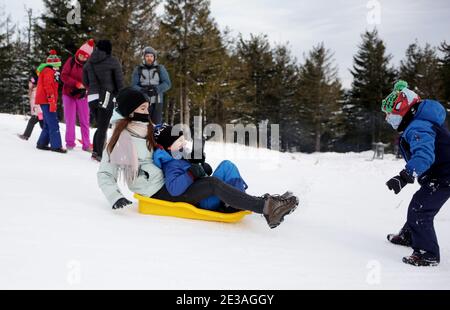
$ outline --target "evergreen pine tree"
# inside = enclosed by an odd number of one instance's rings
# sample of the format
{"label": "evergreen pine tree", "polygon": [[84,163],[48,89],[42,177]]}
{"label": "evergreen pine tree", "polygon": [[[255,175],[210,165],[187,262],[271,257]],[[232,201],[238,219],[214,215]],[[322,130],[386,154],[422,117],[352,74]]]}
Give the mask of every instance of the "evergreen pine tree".
{"label": "evergreen pine tree", "polygon": [[1,79],[0,88],[0,98],[2,98],[2,102],[0,106],[0,112],[11,113],[18,114],[21,110],[21,106],[17,96],[17,88],[18,84],[17,67],[15,64],[16,58],[15,52],[16,50],[14,42],[14,36],[16,31],[16,27],[12,22],[11,16],[8,16],[0,22],[2,33],[0,33],[0,81]]}
{"label": "evergreen pine tree", "polygon": [[210,73],[217,69],[217,61],[225,54],[224,47],[222,46],[220,33],[210,13],[210,0],[167,0],[164,7],[165,11],[160,22],[157,41],[158,47],[164,51],[163,58],[172,74],[173,88],[171,93],[179,104],[179,122],[191,124],[191,109],[197,108],[197,112],[205,109],[210,87],[218,81],[218,75]]}
{"label": "evergreen pine tree", "polygon": [[440,51],[443,53],[443,57],[440,59],[441,67],[440,77],[441,77],[443,88],[443,93],[442,102],[446,107],[449,112],[450,112],[450,45],[445,42],[443,42],[440,47]]}
{"label": "evergreen pine tree", "polygon": [[[384,116],[380,109],[381,101],[391,92],[396,77],[395,70],[389,64],[392,56],[386,53],[386,48],[383,41],[378,36],[378,32],[375,28],[373,31],[366,31],[362,36],[362,42],[357,53],[354,57],[354,64],[351,73],[354,78],[351,90],[351,102],[353,106],[354,119],[360,120],[360,122],[352,125],[367,129],[366,133],[361,136],[361,141],[357,142],[363,149],[370,149],[373,143],[382,141],[390,143],[393,138],[393,132],[387,125],[384,120]],[[353,132],[354,128],[347,128],[347,132]]]}
{"label": "evergreen pine tree", "polygon": [[300,143],[301,139],[301,129],[300,131],[301,116],[299,113],[300,101],[296,95],[298,87],[299,71],[296,59],[293,58],[287,45],[279,45],[274,50],[274,71],[273,86],[275,99],[274,104],[270,111],[269,116],[271,123],[279,124],[280,128],[281,150],[287,151],[292,150],[296,150]]}
{"label": "evergreen pine tree", "polygon": [[[97,39],[108,39],[112,41],[113,47],[113,53],[121,62],[124,75],[127,82],[131,82],[131,75],[136,65],[141,64],[143,60],[142,50],[147,46],[152,46],[158,50],[160,46],[154,46],[154,39],[157,33],[158,19],[156,13],[156,8],[162,0],[115,0],[109,1],[101,0],[104,1],[103,8],[96,13],[95,20],[90,23],[96,25],[94,34]],[[103,17],[99,19],[99,11]]]}
{"label": "evergreen pine tree", "polygon": [[329,139],[337,134],[335,131],[340,109],[340,101],[342,97],[341,85],[337,75],[337,69],[334,65],[332,58],[333,54],[325,48],[323,43],[312,49],[304,63],[300,68],[299,85],[299,89],[301,104],[302,121],[309,125],[305,134],[313,138],[314,146],[313,150],[316,152],[321,152],[324,146],[323,140],[326,133]]}
{"label": "evergreen pine tree", "polygon": [[35,23],[34,30],[36,43],[34,47],[34,53],[43,61],[51,49],[55,49],[64,62],[69,56],[73,55],[82,44],[93,35],[92,30],[98,26],[93,23],[94,18],[100,19],[102,10],[98,9],[104,0],[78,0],[81,9],[80,20],[77,20],[73,14],[76,8],[72,4],[71,0],[44,0],[45,11],[41,16],[38,22]]}
{"label": "evergreen pine tree", "polygon": [[406,52],[406,58],[400,62],[399,76],[401,79],[406,80],[409,84],[411,89],[414,89],[422,98],[441,99],[443,95],[442,92],[442,84],[440,72],[441,72],[439,61],[435,48],[433,48],[428,44],[423,48],[420,47],[417,41],[409,46]]}
{"label": "evergreen pine tree", "polygon": [[236,51],[236,55],[240,63],[237,73],[238,83],[235,90],[238,96],[236,102],[240,107],[239,112],[241,121],[257,124],[262,121],[268,120],[270,112],[273,111],[275,99],[272,87],[275,70],[274,56],[269,42],[266,35],[262,35],[256,36],[252,34],[248,40],[244,40],[241,35],[238,41]]}

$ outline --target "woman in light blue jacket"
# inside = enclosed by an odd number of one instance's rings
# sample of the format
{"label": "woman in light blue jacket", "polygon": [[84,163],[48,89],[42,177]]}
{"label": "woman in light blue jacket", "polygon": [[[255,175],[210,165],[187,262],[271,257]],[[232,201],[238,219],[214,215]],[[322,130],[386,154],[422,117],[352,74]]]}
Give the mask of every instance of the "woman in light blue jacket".
{"label": "woman in light blue jacket", "polygon": [[175,202],[184,202],[197,205],[204,199],[215,196],[225,204],[235,209],[248,210],[263,215],[270,228],[277,228],[283,221],[285,216],[291,213],[297,208],[299,198],[287,193],[281,196],[267,194],[261,197],[251,196],[237,189],[214,177],[204,177],[195,179],[182,195],[174,197],[168,191],[165,185],[163,173],[153,162],[153,150],[157,147],[154,136],[154,125],[149,121],[148,103],[146,97],[139,91],[133,88],[126,88],[120,92],[117,98],[118,105],[113,118],[115,125],[112,136],[103,154],[100,168],[97,175],[99,186],[114,209],[119,209],[133,203],[123,196],[118,186],[118,181],[123,180],[128,186],[130,190],[142,196]]}
{"label": "woman in light blue jacket", "polygon": [[[149,122],[148,111],[148,103],[143,95],[137,91],[130,91],[126,88],[117,98],[118,101],[128,100],[135,103],[129,106],[121,105],[121,111],[114,111],[113,117],[111,121],[115,126],[113,134],[106,148],[103,152],[102,160],[97,174],[98,184],[113,209],[117,209],[122,208],[132,203],[124,197],[119,188],[118,181],[124,181],[132,192],[137,193],[144,196],[151,197],[161,189],[164,185],[164,177],[161,169],[157,167],[153,164],[153,150],[155,145],[153,133],[153,124]],[[130,117],[123,117],[120,113],[132,116]]]}

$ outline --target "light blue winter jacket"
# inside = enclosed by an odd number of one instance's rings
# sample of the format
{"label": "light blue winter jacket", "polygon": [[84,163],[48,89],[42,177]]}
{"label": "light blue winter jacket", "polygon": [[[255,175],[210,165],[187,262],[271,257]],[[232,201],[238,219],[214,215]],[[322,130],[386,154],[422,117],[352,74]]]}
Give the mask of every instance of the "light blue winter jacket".
{"label": "light blue winter jacket", "polygon": [[[162,170],[155,166],[153,162],[153,153],[148,150],[145,139],[133,136],[132,137],[132,141],[134,144],[138,153],[139,167],[139,174],[136,180],[131,183],[133,184],[127,184],[129,189],[133,192],[146,197],[151,197],[159,191],[164,185],[164,176]],[[98,184],[111,206],[112,206],[120,199],[124,197],[118,186],[118,167],[115,165],[110,163],[109,155],[106,149],[102,156],[102,160],[97,175]]]}

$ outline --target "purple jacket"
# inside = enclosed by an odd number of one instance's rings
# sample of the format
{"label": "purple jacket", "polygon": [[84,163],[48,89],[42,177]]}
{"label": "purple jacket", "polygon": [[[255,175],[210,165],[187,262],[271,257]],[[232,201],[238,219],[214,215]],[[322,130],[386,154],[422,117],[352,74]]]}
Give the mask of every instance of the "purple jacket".
{"label": "purple jacket", "polygon": [[63,89],[63,95],[72,96],[73,92],[78,89],[77,85],[83,85],[83,65],[73,59],[73,57],[69,57],[69,59],[65,63],[61,75],[61,79],[64,84]]}

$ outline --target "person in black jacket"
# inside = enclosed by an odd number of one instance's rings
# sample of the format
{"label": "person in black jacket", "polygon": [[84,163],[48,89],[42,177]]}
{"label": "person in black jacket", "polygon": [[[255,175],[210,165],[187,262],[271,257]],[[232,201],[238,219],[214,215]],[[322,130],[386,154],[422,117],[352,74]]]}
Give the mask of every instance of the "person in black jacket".
{"label": "person in black jacket", "polygon": [[88,98],[89,104],[93,118],[96,120],[97,130],[94,135],[93,144],[93,151],[92,158],[100,162],[106,140],[108,130],[114,107],[114,99],[120,90],[124,87],[123,80],[123,74],[121,65],[117,58],[112,56],[112,43],[108,40],[99,40],[93,53],[84,67],[83,74],[84,85],[88,88]]}

